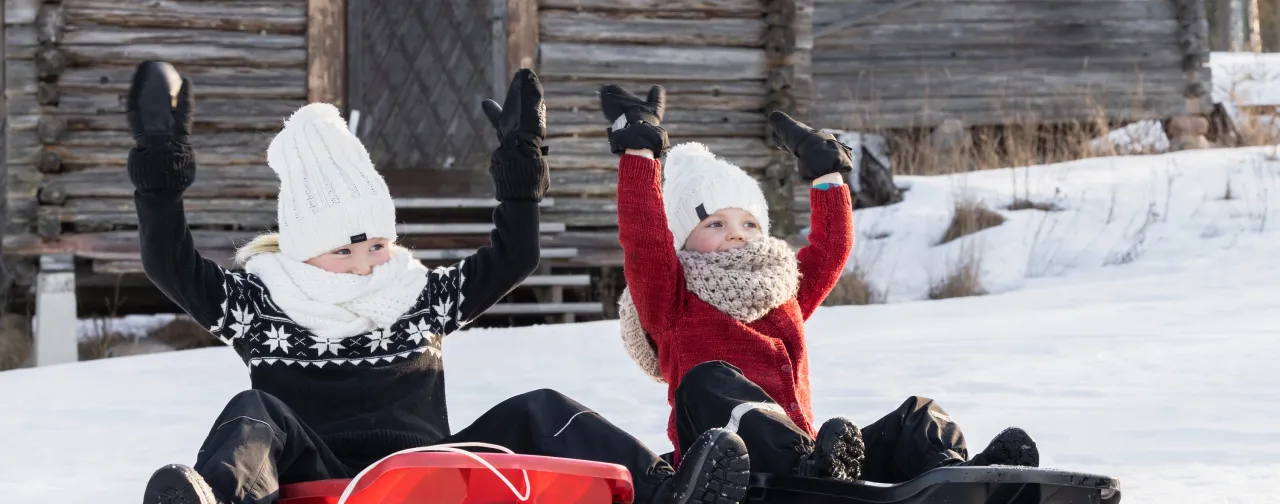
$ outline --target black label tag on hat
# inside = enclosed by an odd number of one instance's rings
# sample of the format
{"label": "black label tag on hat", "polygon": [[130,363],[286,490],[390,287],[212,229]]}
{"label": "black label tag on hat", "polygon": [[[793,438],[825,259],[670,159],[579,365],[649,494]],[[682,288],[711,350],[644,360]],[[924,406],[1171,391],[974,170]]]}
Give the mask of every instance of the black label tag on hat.
{"label": "black label tag on hat", "polygon": [[367,241],[367,234],[361,233],[362,234],[355,235],[351,237],[351,243],[353,244],[362,242]]}
{"label": "black label tag on hat", "polygon": [[710,215],[707,213],[703,204],[699,204],[695,209],[696,214],[699,218],[699,221],[704,220]]}

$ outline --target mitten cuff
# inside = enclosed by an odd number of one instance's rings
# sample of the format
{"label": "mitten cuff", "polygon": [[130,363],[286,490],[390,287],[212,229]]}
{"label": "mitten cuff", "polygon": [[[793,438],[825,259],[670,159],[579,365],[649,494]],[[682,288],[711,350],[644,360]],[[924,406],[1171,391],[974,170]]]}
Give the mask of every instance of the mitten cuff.
{"label": "mitten cuff", "polygon": [[139,146],[130,150],[127,163],[127,169],[131,181],[136,188],[142,192],[177,190],[186,190],[195,180],[196,164],[191,146],[187,142],[176,141],[169,137],[148,137]]}
{"label": "mitten cuff", "polygon": [[621,155],[628,149],[646,149],[652,151],[656,158],[662,158],[670,147],[667,131],[663,127],[644,122],[637,122],[629,125],[625,128],[616,130],[611,127],[608,131],[608,135],[612,154]]}
{"label": "mitten cuff", "polygon": [[513,149],[504,147],[494,151],[491,160],[490,172],[494,182],[497,199],[501,201],[541,201],[549,188],[549,167],[543,155],[529,155],[525,149]]}

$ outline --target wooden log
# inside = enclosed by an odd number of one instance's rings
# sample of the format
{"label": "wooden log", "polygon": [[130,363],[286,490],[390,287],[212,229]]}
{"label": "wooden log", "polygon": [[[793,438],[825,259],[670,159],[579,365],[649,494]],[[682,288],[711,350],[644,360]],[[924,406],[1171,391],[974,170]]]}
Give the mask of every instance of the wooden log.
{"label": "wooden log", "polygon": [[[264,165],[232,165],[226,166],[200,167],[195,182],[184,193],[184,197],[197,199],[207,198],[262,199],[276,198],[280,183],[271,169]],[[48,187],[57,187],[48,190],[60,192],[69,199],[106,198],[129,198],[133,196],[134,188],[125,169],[118,166],[100,166],[46,176],[41,183],[41,191]]]}
{"label": "wooden log", "polygon": [[[237,132],[216,132],[203,135],[194,135],[190,137],[193,150],[198,151],[205,149],[236,147],[248,152],[255,152],[264,161],[267,147],[275,135],[271,133]],[[130,134],[117,131],[69,131],[59,143],[62,146],[74,148],[97,148],[106,147],[127,151],[136,144]]]}
{"label": "wooden log", "polygon": [[7,164],[29,166],[33,166],[38,162],[42,146],[35,131],[18,131],[10,130],[4,148]]}
{"label": "wooden log", "polygon": [[8,60],[34,60],[36,50],[40,47],[37,37],[35,25],[6,25],[4,34],[5,46],[4,52]]}
{"label": "wooden log", "polygon": [[37,85],[36,100],[38,104],[45,106],[57,106],[59,100],[61,95],[61,89],[56,83],[40,82]]}
{"label": "wooden log", "polygon": [[300,49],[307,49],[307,37],[295,34],[264,34],[225,30],[196,30],[180,28],[145,28],[91,25],[79,25],[64,35],[64,44],[81,46],[126,47],[140,45],[182,45],[273,50]]}
{"label": "wooden log", "polygon": [[[674,142],[678,138],[692,139],[707,137],[760,136],[765,124],[765,116],[757,112],[722,111],[710,110],[685,110],[673,109],[666,112],[663,124]],[[551,135],[605,135],[608,124],[599,111],[595,110],[579,109],[575,110],[548,110],[548,127]]]}
{"label": "wooden log", "polygon": [[147,28],[182,28],[232,30],[261,33],[305,34],[307,19],[306,0],[238,0],[233,3],[192,0],[64,0],[68,21],[71,25],[94,24]]}
{"label": "wooden log", "polygon": [[1183,79],[1185,83],[1184,94],[1188,102],[1187,113],[1208,115],[1213,108],[1210,92],[1212,84],[1211,72],[1204,71],[1209,58],[1209,26],[1205,15],[1206,7],[1204,0],[1175,0],[1176,18],[1179,24],[1178,46],[1182,54]]}
{"label": "wooden log", "polygon": [[505,32],[506,54],[506,77],[509,81],[518,70],[523,68],[536,69],[538,61],[538,50],[541,39],[539,27],[539,21],[540,17],[537,0],[506,0],[506,21]]}
{"label": "wooden log", "polygon": [[[64,170],[73,171],[88,167],[105,166],[126,166],[129,148],[107,147],[73,146],[60,144],[46,146],[46,150],[57,154],[61,157]],[[196,161],[199,166],[232,165],[248,165],[261,164],[265,158],[265,150],[248,150],[240,146],[213,146],[199,149],[194,152]]]}
{"label": "wooden log", "polygon": [[615,83],[643,96],[652,85],[661,85],[666,89],[668,110],[684,110],[695,109],[757,111],[765,107],[766,89],[762,81],[691,82],[686,81],[641,81],[593,80],[543,81],[546,102],[549,110],[581,108],[599,110],[598,88],[607,83]]}
{"label": "wooden log", "polygon": [[66,55],[60,48],[54,47],[44,47],[36,51],[35,60],[37,72],[37,77],[42,80],[47,80],[55,78],[61,74],[65,69],[68,63],[68,59]]}
{"label": "wooden log", "polygon": [[[273,68],[269,69],[242,67],[186,66],[181,69],[182,74],[192,80],[192,86],[200,101],[213,98],[275,98],[292,100],[300,104],[308,98],[308,71],[304,68]],[[67,69],[59,80],[59,86],[67,92],[86,94],[126,93],[136,66],[95,66]],[[198,109],[197,116],[203,111]]]}
{"label": "wooden log", "polygon": [[[115,231],[65,235],[50,239],[44,239],[34,235],[5,236],[5,246],[18,256],[34,256],[56,254],[69,254],[99,260],[140,260],[139,233],[135,230]],[[203,253],[208,250],[232,250],[254,238],[257,233],[244,231],[226,231],[192,230],[192,239],[194,247]]]}
{"label": "wooden log", "polygon": [[[198,135],[214,132],[250,131],[267,132],[278,132],[286,115],[274,116],[242,116],[230,114],[211,115],[203,114],[198,108],[193,127],[194,133]],[[92,113],[78,113],[63,106],[53,112],[67,119],[69,131],[95,130],[128,131],[128,126],[123,113],[100,114]]]}
{"label": "wooden log", "polygon": [[710,16],[754,17],[762,15],[765,9],[765,0],[539,0],[538,4],[541,9],[560,9],[593,12],[641,12],[654,16],[675,15],[679,13],[692,12]]}
{"label": "wooden log", "polygon": [[766,26],[763,18],[666,19],[653,17],[651,13],[638,13],[625,15],[585,12],[549,11],[540,15],[539,28],[543,42],[564,42],[663,45],[698,45],[754,48],[760,46]]}
{"label": "wooden log", "polygon": [[[199,122],[203,116],[216,117],[275,118],[278,124],[282,124],[283,120],[303,105],[302,101],[289,99],[213,98],[197,97],[197,108],[194,113],[195,121]],[[125,93],[80,94],[67,92],[62,96],[59,108],[54,112],[60,115],[73,115],[92,114],[117,116],[123,124],[125,117]]]}
{"label": "wooden log", "polygon": [[46,145],[50,145],[59,143],[66,133],[68,126],[66,118],[55,116],[41,116],[38,121],[36,130],[39,143]]}
{"label": "wooden log", "polygon": [[63,32],[66,27],[66,17],[62,4],[46,3],[40,6],[35,25],[37,32],[37,40],[42,45],[48,46],[61,44],[63,41]]}
{"label": "wooden log", "polygon": [[1107,72],[1075,72],[1010,69],[1004,72],[976,71],[962,66],[958,68],[924,68],[909,72],[882,72],[870,71],[853,79],[825,78],[816,81],[816,93],[824,101],[848,101],[873,102],[883,99],[898,99],[913,98],[939,100],[954,96],[982,97],[1065,94],[1069,95],[1092,94],[1096,96],[1168,91],[1174,88],[1167,81],[1181,77],[1181,71],[1171,67],[1141,73]]}
{"label": "wooden log", "polygon": [[63,168],[61,156],[55,152],[51,152],[43,149],[39,156],[37,167],[39,172],[44,173],[54,173],[61,172]]}
{"label": "wooden log", "polygon": [[[768,5],[768,32],[764,41],[765,52],[768,58],[769,74],[766,83],[768,91],[768,111],[781,111],[802,122],[813,122],[810,116],[815,94],[812,70],[812,54],[814,47],[813,24],[813,0],[772,0]],[[794,161],[790,155],[775,149],[761,156],[766,162],[764,175],[761,179],[761,188],[769,207],[770,232],[774,237],[784,238],[796,233],[795,219],[788,204],[794,192],[793,169]],[[763,138],[773,138],[766,129],[760,133]]]}
{"label": "wooden log", "polygon": [[38,89],[34,61],[20,60],[15,60],[11,58],[5,62],[4,72],[8,81],[5,84],[6,95],[10,97],[24,94],[33,95],[37,93]]}
{"label": "wooden log", "polygon": [[75,66],[87,66],[97,64],[109,64],[124,65],[143,60],[160,60],[170,62],[180,69],[185,65],[195,66],[200,65],[236,66],[259,68],[305,68],[306,61],[306,49],[277,49],[266,47],[232,47],[191,44],[136,44],[124,46],[112,46],[69,44],[61,46],[66,53],[66,60]]}
{"label": "wooden log", "polygon": [[[189,226],[212,226],[258,230],[269,229],[275,224],[276,204],[274,200],[260,199],[184,199],[184,208]],[[136,210],[132,198],[124,199],[69,199],[64,206],[41,208],[53,213],[60,222],[69,224],[78,232],[106,231],[123,227],[137,227]]]}
{"label": "wooden log", "polygon": [[[1083,52],[1061,52],[1049,47],[1041,54],[1032,55],[1023,49],[996,50],[977,52],[965,52],[961,50],[930,49],[910,50],[888,54],[868,54],[828,50],[815,50],[813,57],[814,76],[836,76],[840,78],[853,78],[872,72],[879,73],[918,71],[923,68],[956,70],[974,73],[984,73],[1040,70],[1063,73],[1072,72],[1144,72],[1150,69],[1177,67],[1181,58],[1176,47],[1145,49],[1133,54],[1122,47],[1110,49],[1116,54],[1096,54],[1093,49]],[[1100,45],[1098,51],[1104,50]]]}
{"label": "wooden log", "polygon": [[915,22],[899,24],[885,24],[875,23],[852,28],[816,39],[819,47],[854,49],[871,45],[891,45],[949,47],[954,44],[987,45],[998,47],[1021,46],[1027,47],[1066,46],[1081,44],[1150,42],[1177,38],[1178,22],[1173,18],[1159,19],[1114,21],[1110,20],[1087,21],[1075,20],[1043,21],[992,21],[976,23]]}
{"label": "wooden log", "polygon": [[307,5],[307,27],[305,43],[307,48],[307,78],[308,102],[322,102],[334,104],[341,110],[346,109],[346,51],[347,41],[346,24],[347,0],[308,0]]}
{"label": "wooden log", "polygon": [[931,103],[919,99],[883,100],[871,106],[853,102],[830,103],[816,111],[811,126],[841,129],[872,130],[883,128],[933,127],[949,118],[956,118],[971,126],[1008,124],[1018,122],[1069,122],[1092,123],[1097,120],[1126,121],[1169,117],[1186,109],[1185,99],[1180,91],[1173,94],[1149,95],[1141,97],[1106,97],[1101,101],[1091,96],[1061,96],[984,97],[978,98],[952,97]]}
{"label": "wooden log", "polygon": [[49,207],[43,206],[38,209],[36,228],[36,233],[42,237],[47,238],[59,236],[62,232],[62,219],[58,212],[58,207]]}
{"label": "wooden log", "polygon": [[660,79],[709,80],[714,81],[764,79],[766,75],[764,51],[749,48],[656,46],[593,44],[552,42],[541,44],[541,74],[595,78],[625,78],[631,80]]}
{"label": "wooden log", "polygon": [[[721,156],[760,156],[767,155],[773,150],[762,135],[755,138],[730,137],[726,138],[711,137],[696,140],[705,145],[714,153]],[[554,137],[547,139],[544,143],[553,155],[594,154],[610,154],[608,143],[604,137]],[[617,160],[615,155],[613,167],[617,167]],[[553,164],[553,169],[558,167]]]}
{"label": "wooden log", "polygon": [[[943,2],[920,2],[900,11],[891,12],[875,19],[874,24],[907,24],[920,22],[937,23],[978,23],[996,21],[1016,21],[1039,22],[1172,19],[1174,15],[1172,3],[1166,1],[1066,0],[976,0],[967,2],[961,7]],[[885,5],[885,2],[869,2],[838,0],[815,0],[815,28],[824,28],[837,20],[865,11],[871,5]],[[847,28],[851,31],[859,30],[861,26]]]}
{"label": "wooden log", "polygon": [[6,26],[19,25],[31,24],[35,23],[42,0],[4,0],[3,17],[3,21]]}

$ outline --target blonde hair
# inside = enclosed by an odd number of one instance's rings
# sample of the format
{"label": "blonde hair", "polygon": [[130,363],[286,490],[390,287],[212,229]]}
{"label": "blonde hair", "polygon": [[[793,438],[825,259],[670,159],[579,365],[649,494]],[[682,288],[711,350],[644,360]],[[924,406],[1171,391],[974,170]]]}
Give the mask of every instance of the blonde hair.
{"label": "blonde hair", "polygon": [[257,236],[249,242],[237,249],[234,258],[237,265],[243,266],[253,257],[260,254],[280,252],[279,237],[279,233],[270,233]]}

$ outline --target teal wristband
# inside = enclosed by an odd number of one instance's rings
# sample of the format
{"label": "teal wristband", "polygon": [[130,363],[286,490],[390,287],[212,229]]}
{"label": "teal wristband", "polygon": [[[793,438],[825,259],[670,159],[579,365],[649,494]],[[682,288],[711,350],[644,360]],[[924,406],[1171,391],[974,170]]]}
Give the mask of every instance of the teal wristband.
{"label": "teal wristband", "polygon": [[826,183],[822,183],[812,187],[816,189],[821,190],[827,190],[841,185],[843,184]]}

